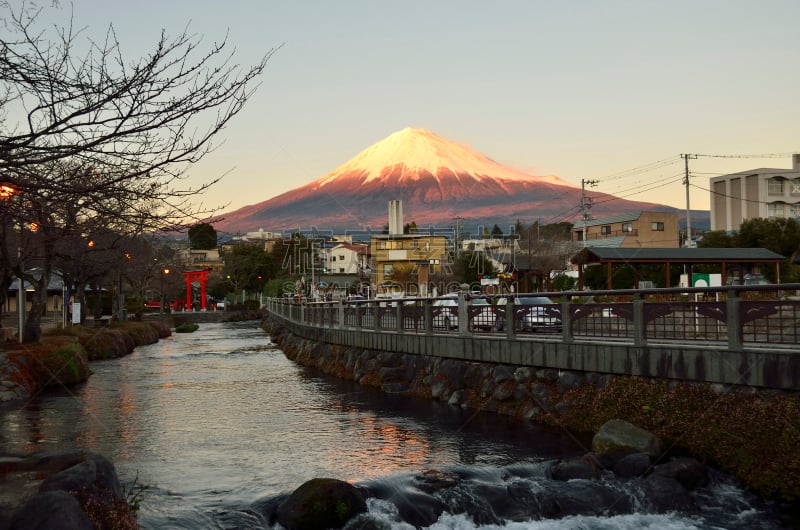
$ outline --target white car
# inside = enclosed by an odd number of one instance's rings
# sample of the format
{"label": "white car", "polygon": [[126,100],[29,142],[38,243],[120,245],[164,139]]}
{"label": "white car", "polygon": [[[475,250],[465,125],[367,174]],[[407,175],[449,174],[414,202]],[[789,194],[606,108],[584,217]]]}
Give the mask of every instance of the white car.
{"label": "white car", "polygon": [[[561,307],[548,297],[536,296],[513,297],[512,301],[516,316],[515,321],[517,330],[537,332],[541,331],[562,332]],[[498,324],[498,329],[504,329],[506,320],[505,309],[508,302],[508,298],[500,298],[497,303],[498,311],[503,313]]]}

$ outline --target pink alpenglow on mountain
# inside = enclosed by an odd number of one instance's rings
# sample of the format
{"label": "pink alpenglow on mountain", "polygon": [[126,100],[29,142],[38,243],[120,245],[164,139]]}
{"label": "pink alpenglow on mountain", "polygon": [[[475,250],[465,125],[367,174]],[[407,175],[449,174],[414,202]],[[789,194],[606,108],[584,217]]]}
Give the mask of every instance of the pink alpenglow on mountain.
{"label": "pink alpenglow on mountain", "polygon": [[320,187],[343,178],[351,178],[355,175],[365,175],[359,182],[363,184],[373,181],[383,182],[388,179],[405,184],[412,184],[431,175],[441,182],[445,182],[449,178],[459,176],[472,179],[476,182],[486,181],[545,182],[558,185],[574,187],[573,185],[554,176],[535,177],[502,165],[479,153],[474,152],[463,146],[446,140],[431,132],[421,129],[407,128],[392,134],[385,139],[364,150],[348,162],[316,181]]}
{"label": "pink alpenglow on mountain", "polygon": [[[223,219],[213,223],[220,230],[230,232],[256,231],[260,228],[273,231],[315,227],[322,229],[379,229],[388,223],[387,204],[392,200],[402,200],[405,222],[413,221],[419,226],[450,226],[454,217],[491,226],[497,224],[502,227],[520,221],[524,223],[572,221],[579,210],[581,189],[555,176],[533,176],[498,163],[485,156],[422,129],[406,128],[365,149],[349,161],[317,180],[268,200],[225,214]],[[647,203],[628,201],[597,193],[590,193],[597,205],[593,213],[612,214],[665,208]]]}

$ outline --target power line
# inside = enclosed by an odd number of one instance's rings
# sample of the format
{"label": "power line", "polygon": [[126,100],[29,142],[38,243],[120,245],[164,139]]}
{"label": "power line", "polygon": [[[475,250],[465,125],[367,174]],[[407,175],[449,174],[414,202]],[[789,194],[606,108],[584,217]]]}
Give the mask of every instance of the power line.
{"label": "power line", "polygon": [[605,177],[601,177],[599,180],[603,182],[620,179],[636,175],[671,165],[677,163],[680,157],[674,156],[661,160],[609,175]]}
{"label": "power line", "polygon": [[680,173],[666,177],[672,180],[661,181],[653,185],[653,183],[642,184],[624,191],[631,192],[629,193],[624,193],[624,192],[613,195],[606,193],[607,197],[595,200],[595,204],[601,204],[628,197],[663,187],[673,184],[682,180],[684,176]]}
{"label": "power line", "polygon": [[695,157],[716,158],[737,158],[741,159],[752,158],[780,158],[790,156],[797,153],[799,151],[793,151],[795,152],[783,153],[757,154],[741,155],[724,155],[704,154],[700,154],[694,155]]}

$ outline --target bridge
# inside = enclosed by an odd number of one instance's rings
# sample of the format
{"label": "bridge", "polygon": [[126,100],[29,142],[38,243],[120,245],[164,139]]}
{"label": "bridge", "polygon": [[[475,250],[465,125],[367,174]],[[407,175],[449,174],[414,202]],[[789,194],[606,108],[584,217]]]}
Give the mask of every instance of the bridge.
{"label": "bridge", "polygon": [[302,303],[290,298],[272,298],[267,303],[268,317],[298,336],[314,341],[373,350],[437,356],[468,361],[702,382],[800,391],[800,296],[800,284],[594,291],[519,294],[506,298],[462,292],[447,298],[404,298]]}

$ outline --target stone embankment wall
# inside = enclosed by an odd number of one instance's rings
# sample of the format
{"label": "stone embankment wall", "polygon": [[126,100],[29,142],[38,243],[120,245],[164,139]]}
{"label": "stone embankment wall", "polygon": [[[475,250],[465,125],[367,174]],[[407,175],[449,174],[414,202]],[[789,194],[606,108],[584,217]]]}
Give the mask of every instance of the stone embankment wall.
{"label": "stone embankment wall", "polygon": [[262,325],[289,359],[304,365],[315,367],[326,373],[367,385],[381,388],[385,392],[411,394],[443,401],[456,406],[532,419],[543,413],[556,413],[565,406],[560,397],[563,393],[587,383],[603,387],[613,376],[582,372],[467,361],[435,356],[378,351],[318,342],[298,337],[279,325],[266,320]]}

